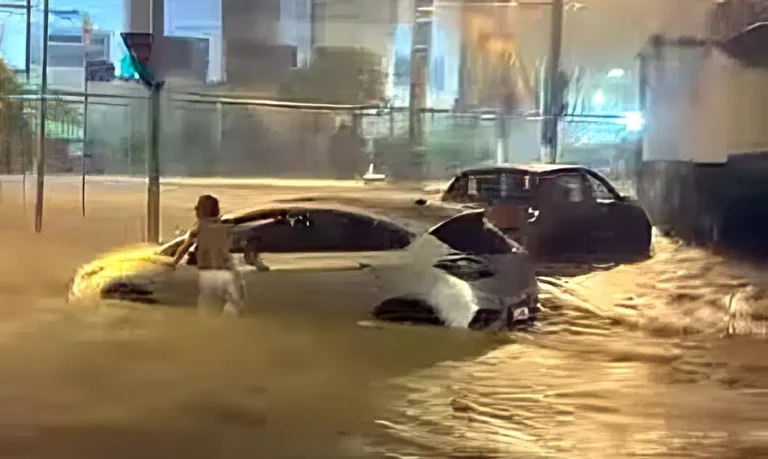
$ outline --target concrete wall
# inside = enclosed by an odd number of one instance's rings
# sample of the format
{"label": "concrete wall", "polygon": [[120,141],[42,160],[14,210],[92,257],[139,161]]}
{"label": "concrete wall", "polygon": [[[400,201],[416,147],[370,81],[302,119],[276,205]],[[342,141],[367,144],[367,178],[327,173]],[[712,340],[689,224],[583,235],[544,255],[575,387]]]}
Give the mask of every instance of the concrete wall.
{"label": "concrete wall", "polygon": [[730,64],[729,69],[729,91],[727,99],[730,112],[726,114],[727,129],[730,154],[754,154],[768,151],[768,67],[760,68],[740,68]]}
{"label": "concrete wall", "polygon": [[725,163],[730,155],[761,153],[768,151],[768,132],[765,121],[768,117],[768,67],[746,67],[723,53],[716,47],[708,48],[664,48],[662,61],[653,62],[649,79],[647,125],[643,160],[690,161],[705,163]]}
{"label": "concrete wall", "polygon": [[[748,229],[763,235],[757,240],[764,240],[765,227],[734,230],[734,220],[758,211],[755,202],[763,202],[768,193],[765,178],[768,168],[768,66],[749,66],[729,56],[719,47],[670,47],[661,47],[661,57],[650,64],[647,94],[647,127],[643,155],[638,178],[638,196],[653,224],[670,230],[685,240],[703,244],[719,243],[730,244],[734,242],[722,234],[741,234]],[[739,207],[745,196],[749,205]]]}

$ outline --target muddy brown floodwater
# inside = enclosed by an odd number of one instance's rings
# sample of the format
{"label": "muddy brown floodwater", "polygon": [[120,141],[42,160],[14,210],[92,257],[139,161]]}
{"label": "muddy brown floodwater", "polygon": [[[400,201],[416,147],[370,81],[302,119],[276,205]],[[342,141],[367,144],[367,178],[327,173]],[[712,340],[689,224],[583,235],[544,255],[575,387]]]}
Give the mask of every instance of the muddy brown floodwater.
{"label": "muddy brown floodwater", "polygon": [[[43,234],[32,233],[32,202],[25,213],[14,184],[4,186],[0,214],[0,457],[59,458],[420,457],[591,458],[768,457],[768,369],[765,334],[768,303],[764,292],[768,269],[723,258],[658,239],[653,260],[572,278],[541,277],[541,305],[547,310],[534,331],[503,336],[417,327],[365,328],[330,317],[317,319],[278,306],[253,320],[203,322],[187,311],[173,312],[127,305],[99,309],[75,308],[63,302],[67,282],[76,267],[103,251],[141,239],[143,206],[141,185],[111,184],[92,185],[87,218],[80,217],[77,185],[66,182],[50,184]],[[164,189],[164,233],[188,224],[197,188]],[[228,189],[215,190],[226,207],[234,208],[312,191]],[[376,191],[340,190],[339,200],[384,203],[391,198]]]}

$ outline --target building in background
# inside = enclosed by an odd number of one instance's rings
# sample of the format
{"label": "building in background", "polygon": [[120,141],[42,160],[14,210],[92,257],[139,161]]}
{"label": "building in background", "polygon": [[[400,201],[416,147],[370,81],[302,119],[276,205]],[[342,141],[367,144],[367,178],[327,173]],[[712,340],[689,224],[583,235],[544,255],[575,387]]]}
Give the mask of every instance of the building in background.
{"label": "building in background", "polygon": [[768,132],[765,127],[768,110],[768,9],[763,1],[727,0],[712,6],[708,34],[696,37],[678,37],[652,36],[643,52],[645,111],[648,122],[642,153],[638,194],[653,223],[674,232],[683,239],[708,244],[714,243],[755,255],[768,255],[765,237],[768,226],[768,212],[765,205],[768,193],[765,177],[768,172]]}
{"label": "building in background", "polygon": [[[82,62],[85,55],[82,40],[82,23],[85,16],[89,17],[93,24],[93,42],[89,51],[100,59],[108,59],[117,66],[121,55],[121,46],[119,35],[123,28],[122,15],[114,13],[121,10],[121,0],[52,0],[50,6],[49,24],[51,45],[49,49],[51,69],[49,76],[52,87],[60,87],[75,90],[82,90],[83,69]],[[27,0],[13,0],[4,3],[5,7],[0,7],[0,13],[5,13],[0,19],[1,40],[0,45],[0,54],[18,72],[25,72],[27,41],[26,24],[27,18],[26,9],[10,8],[17,5],[23,8]],[[34,3],[31,16],[30,57],[32,62],[30,72],[34,83],[39,81],[42,50],[42,12],[38,3]],[[80,76],[75,75],[75,67],[80,69]]]}
{"label": "building in background", "polygon": [[533,76],[518,48],[518,36],[514,26],[514,16],[517,11],[511,7],[494,4],[483,8],[465,6],[461,11],[463,18],[462,30],[466,49],[460,71],[462,75],[461,102],[464,107],[501,109],[505,102],[514,110],[527,111],[536,109]]}
{"label": "building in background", "polygon": [[[187,64],[196,67],[195,76],[209,83],[220,82],[224,80],[224,54],[222,6],[230,1],[214,0],[165,0],[164,21],[164,32],[166,36],[177,38],[171,45],[175,47],[166,54],[173,55],[178,53],[178,48],[186,48],[189,55],[187,59],[178,60],[177,66]],[[200,61],[205,59],[205,75],[200,75]],[[188,43],[184,43],[184,39],[193,39]]]}
{"label": "building in background", "polygon": [[[114,31],[97,29],[90,31],[88,44],[83,41],[83,13],[77,10],[52,10],[49,28],[48,61],[48,83],[50,88],[55,89],[73,91],[84,91],[84,86],[86,67],[86,59],[92,61],[113,61],[113,49]],[[42,25],[34,22],[32,29],[30,63],[33,68],[42,68]]]}
{"label": "building in background", "polygon": [[316,21],[312,19],[316,8],[311,0],[263,0],[256,2],[248,0],[229,0],[221,4],[225,80],[229,84],[267,95],[276,93],[281,81],[288,77],[292,69],[308,67],[311,63],[312,51],[315,45],[315,33]]}

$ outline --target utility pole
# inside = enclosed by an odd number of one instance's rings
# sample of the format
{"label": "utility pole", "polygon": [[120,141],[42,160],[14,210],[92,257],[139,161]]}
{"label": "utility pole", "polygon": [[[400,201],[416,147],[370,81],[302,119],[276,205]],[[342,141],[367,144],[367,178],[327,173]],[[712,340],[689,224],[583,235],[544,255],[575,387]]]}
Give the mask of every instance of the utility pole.
{"label": "utility pole", "polygon": [[560,65],[562,45],[563,20],[564,10],[564,0],[553,0],[551,7],[551,23],[550,50],[547,63],[546,80],[546,90],[544,104],[545,111],[544,116],[542,143],[548,154],[548,162],[556,163],[558,151],[558,130],[563,102],[562,97],[563,88],[560,76]]}
{"label": "utility pole", "polygon": [[49,0],[44,0],[43,5],[43,39],[42,62],[42,68],[40,96],[39,122],[38,135],[38,155],[36,171],[37,173],[37,187],[35,213],[35,229],[39,234],[42,230],[42,226],[44,195],[44,180],[46,161],[46,115],[47,109],[46,105],[47,89],[47,85],[49,29]]}
{"label": "utility pole", "polygon": [[32,0],[26,0],[26,30],[25,53],[25,75],[26,83],[29,84],[30,82],[31,56],[31,22],[32,4]]}
{"label": "utility pole", "polygon": [[88,124],[88,84],[87,69],[86,73],[84,89],[84,100],[83,123],[83,142],[81,160],[81,206],[82,216],[86,217],[86,178],[87,172],[86,159],[90,157],[88,150],[87,132]]}
{"label": "utility pole", "polygon": [[[166,82],[157,80],[155,75],[150,72],[152,79],[150,89],[150,147],[147,162],[148,187],[147,194],[147,237],[149,242],[156,243],[160,242],[160,169],[159,154],[160,144],[161,92]],[[161,41],[164,36],[164,14],[165,2],[161,0],[151,0],[151,35]],[[148,56],[153,64],[159,62],[157,49],[155,49],[154,58]]]}
{"label": "utility pole", "polygon": [[160,126],[161,92],[163,85],[157,82],[150,90],[150,146],[147,158],[147,174],[148,178],[147,201],[147,238],[148,242],[158,243],[160,239],[160,169],[159,160]]}
{"label": "utility pole", "polygon": [[152,0],[151,5],[151,32],[141,32],[123,33],[122,37],[130,56],[132,65],[142,82],[149,91],[149,130],[150,142],[146,160],[147,182],[147,229],[146,236],[147,242],[158,243],[160,238],[160,163],[159,159],[161,112],[161,99],[164,82],[158,79],[153,67],[162,65],[161,58],[158,58],[156,48],[153,52],[155,38],[162,40],[163,36],[164,1]]}
{"label": "utility pole", "polygon": [[413,178],[422,178],[425,157],[424,146],[423,110],[426,105],[426,92],[428,80],[428,72],[434,4],[434,0],[414,0],[414,23],[412,36],[409,108],[409,137],[411,150],[412,170]]}
{"label": "utility pole", "polygon": [[84,86],[83,127],[81,161],[81,206],[82,216],[86,217],[86,179],[87,171],[86,160],[88,157],[88,143],[87,139],[88,121],[88,93],[89,71],[88,63],[89,61],[89,48],[92,43],[92,25],[90,19],[87,14],[81,13],[82,26],[81,30],[84,54],[83,68],[84,72],[83,82]]}

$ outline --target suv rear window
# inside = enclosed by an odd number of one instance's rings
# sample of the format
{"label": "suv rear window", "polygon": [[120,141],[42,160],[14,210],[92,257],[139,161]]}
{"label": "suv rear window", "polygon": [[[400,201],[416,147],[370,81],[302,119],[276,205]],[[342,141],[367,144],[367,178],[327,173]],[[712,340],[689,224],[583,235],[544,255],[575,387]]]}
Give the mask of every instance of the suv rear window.
{"label": "suv rear window", "polygon": [[505,200],[521,198],[526,199],[531,197],[531,176],[523,172],[505,172],[489,171],[487,172],[466,172],[456,178],[445,193],[444,200],[451,201],[476,203],[481,202],[491,203],[500,200]]}

